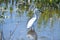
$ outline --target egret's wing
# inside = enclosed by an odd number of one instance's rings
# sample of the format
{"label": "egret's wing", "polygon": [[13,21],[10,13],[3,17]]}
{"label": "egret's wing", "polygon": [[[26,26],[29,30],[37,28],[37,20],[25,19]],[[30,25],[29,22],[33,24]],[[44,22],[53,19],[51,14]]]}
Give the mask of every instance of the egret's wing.
{"label": "egret's wing", "polygon": [[33,24],[36,19],[36,17],[35,17],[31,19],[30,19],[27,25],[27,28],[30,28]]}

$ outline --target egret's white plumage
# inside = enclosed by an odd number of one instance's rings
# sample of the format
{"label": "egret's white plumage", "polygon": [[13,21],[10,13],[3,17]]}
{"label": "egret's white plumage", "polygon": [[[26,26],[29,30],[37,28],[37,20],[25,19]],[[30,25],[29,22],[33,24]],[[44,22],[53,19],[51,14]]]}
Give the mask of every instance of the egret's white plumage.
{"label": "egret's white plumage", "polygon": [[29,20],[27,26],[27,28],[31,28],[36,19],[36,15],[34,15],[34,17]]}
{"label": "egret's white plumage", "polygon": [[38,10],[36,7],[34,10],[33,8],[34,16],[35,17],[33,17],[28,21],[27,28],[31,28],[33,24],[37,18],[37,15],[36,14]]}
{"label": "egret's white plumage", "polygon": [[34,14],[34,17],[33,17],[28,21],[27,28],[31,28],[33,24],[37,18],[37,15],[36,14],[38,13],[38,9],[34,7],[36,6],[32,5],[30,6],[30,10],[32,10]]}

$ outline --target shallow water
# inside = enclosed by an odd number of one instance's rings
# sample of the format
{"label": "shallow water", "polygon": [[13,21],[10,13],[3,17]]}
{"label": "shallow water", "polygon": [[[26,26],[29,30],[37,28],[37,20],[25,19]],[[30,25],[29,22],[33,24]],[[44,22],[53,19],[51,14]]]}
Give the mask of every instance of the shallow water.
{"label": "shallow water", "polygon": [[[8,2],[8,6],[7,10],[9,11],[5,12],[4,11],[4,16],[6,16],[8,17],[1,20],[2,22],[0,24],[0,29],[4,31],[3,32],[2,39],[5,40],[29,40],[29,38],[27,38],[27,35],[29,34],[27,34],[29,30],[28,28],[27,30],[27,23],[29,19],[27,15],[27,11],[25,10],[26,11],[22,12],[22,15],[19,15],[18,12],[14,11],[16,10],[15,2],[14,0],[14,5],[12,6],[13,8],[13,10],[11,14],[9,10],[11,8],[9,8],[11,4],[12,3],[9,4]],[[52,28],[51,27],[49,20],[48,23],[44,29],[44,26],[42,22],[41,26],[40,30],[37,26],[37,21],[35,22],[33,26],[34,26],[35,30],[34,31],[36,32],[37,36],[37,40],[60,40],[60,20],[56,18],[56,19]],[[4,8],[4,4],[0,5],[1,7],[2,5]],[[1,11],[0,13],[1,15]]]}

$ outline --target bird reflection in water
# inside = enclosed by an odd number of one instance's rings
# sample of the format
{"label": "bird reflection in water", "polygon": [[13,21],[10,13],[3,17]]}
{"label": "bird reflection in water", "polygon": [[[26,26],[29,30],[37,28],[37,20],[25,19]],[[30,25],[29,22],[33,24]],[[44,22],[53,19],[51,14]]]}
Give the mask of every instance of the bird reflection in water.
{"label": "bird reflection in water", "polygon": [[31,40],[37,40],[37,35],[35,31],[36,30],[30,29],[27,33],[27,37]]}

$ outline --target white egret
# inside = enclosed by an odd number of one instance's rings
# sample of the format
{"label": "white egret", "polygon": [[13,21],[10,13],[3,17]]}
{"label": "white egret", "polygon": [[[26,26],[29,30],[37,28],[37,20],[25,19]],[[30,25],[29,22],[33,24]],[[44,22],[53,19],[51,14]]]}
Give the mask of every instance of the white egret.
{"label": "white egret", "polygon": [[[28,29],[30,29],[29,31],[27,32],[27,37],[33,40],[37,40],[37,34],[34,29],[32,29],[32,26],[34,22],[36,21],[37,18],[37,14],[39,12],[37,8],[33,8],[32,10],[33,10],[34,13],[34,17],[31,18],[29,21],[28,20],[27,27]],[[30,28],[31,28],[31,29]]]}
{"label": "white egret", "polygon": [[37,15],[36,14],[38,9],[36,7],[33,12],[34,12],[34,17],[33,17],[29,20],[27,24],[27,28],[31,28],[33,24],[36,20],[37,19]]}
{"label": "white egret", "polygon": [[34,29],[31,28],[34,26],[32,26],[34,22],[35,22],[38,17],[36,16],[39,14],[36,14],[42,11],[40,11],[36,8],[35,7],[34,5],[31,5],[29,10],[33,11],[34,15],[28,22],[27,24],[27,28],[30,29],[27,33],[27,37],[33,40],[37,40],[37,34]]}
{"label": "white egret", "polygon": [[[27,33],[27,37],[33,40],[37,40],[37,35],[34,29],[30,29]],[[32,28],[33,23],[36,21],[37,17],[36,13],[35,15],[36,8],[34,11],[34,17],[31,18],[28,22],[27,26],[28,30],[30,28]]]}
{"label": "white egret", "polygon": [[33,24],[37,18],[36,15],[34,17],[30,19],[27,25],[27,29],[28,28],[32,27]]}
{"label": "white egret", "polygon": [[37,8],[35,8],[34,4],[32,4],[29,9],[30,11],[31,9],[34,13],[34,17],[33,17],[29,20],[27,24],[27,28],[31,28],[33,24],[37,18],[37,16],[35,12],[37,11]]}

